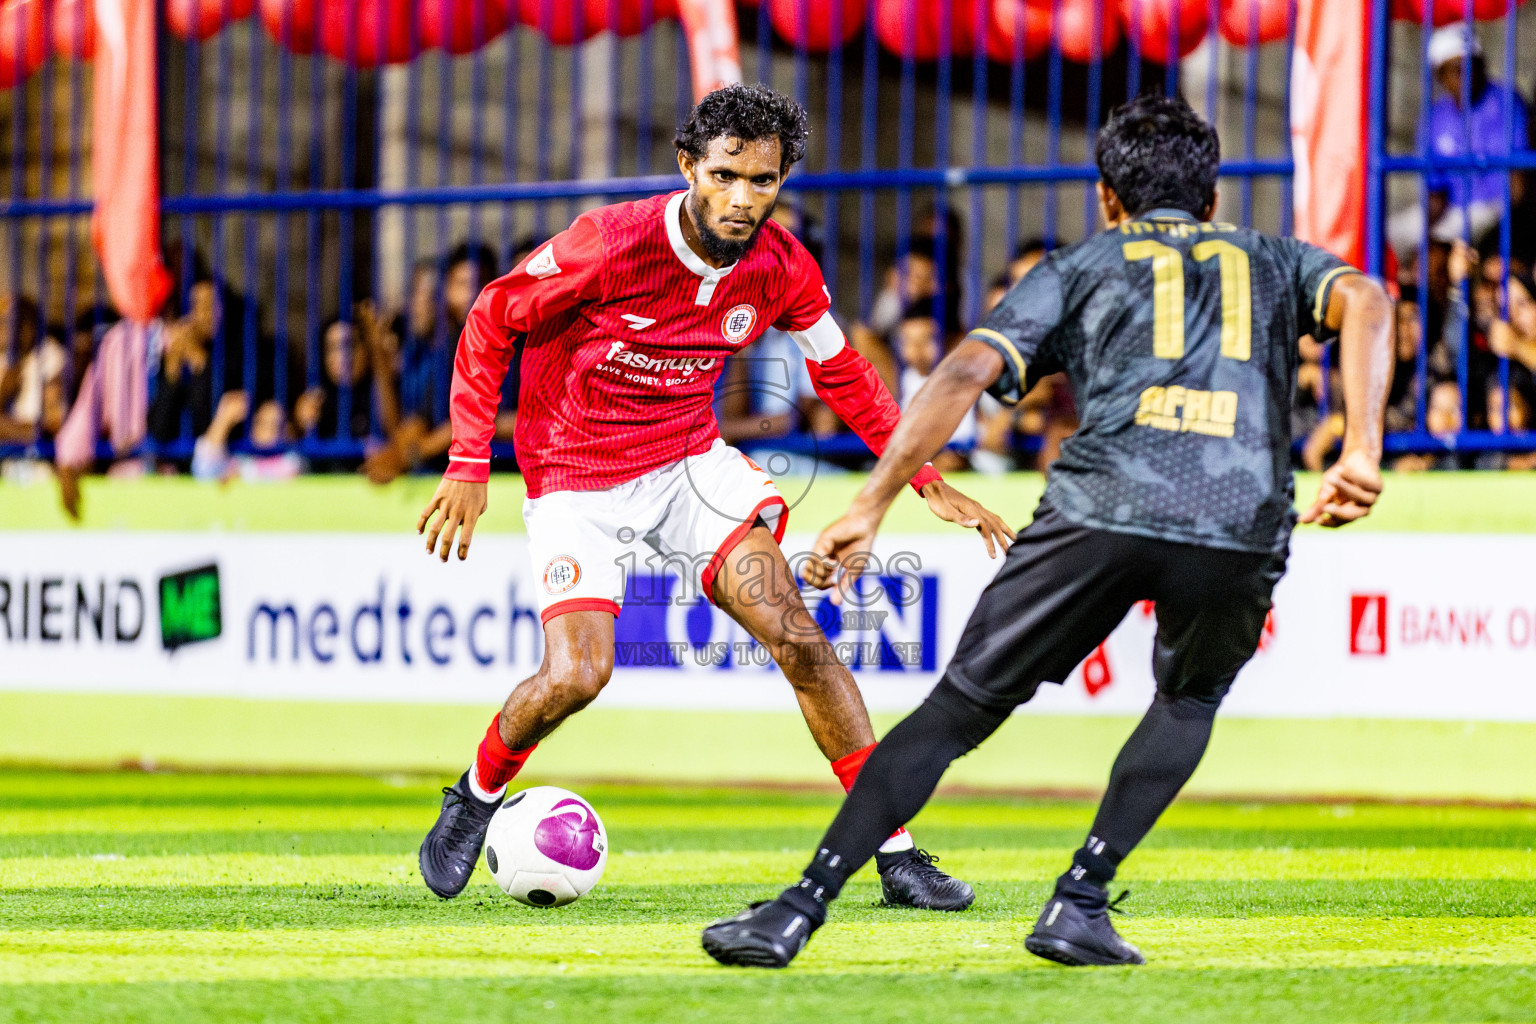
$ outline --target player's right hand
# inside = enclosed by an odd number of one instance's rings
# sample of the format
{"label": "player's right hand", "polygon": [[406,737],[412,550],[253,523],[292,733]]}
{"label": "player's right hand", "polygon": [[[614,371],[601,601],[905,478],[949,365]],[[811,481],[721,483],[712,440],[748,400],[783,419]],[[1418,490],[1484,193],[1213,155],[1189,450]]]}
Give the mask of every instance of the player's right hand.
{"label": "player's right hand", "polygon": [[830,597],[834,605],[841,605],[844,597],[872,558],[871,551],[881,516],[851,511],[821,532],[813,546],[811,558],[806,561],[801,570],[802,579],[811,586],[825,590],[837,585]]}
{"label": "player's right hand", "polygon": [[431,500],[418,519],[417,528],[418,536],[426,531],[426,550],[430,553],[437,549],[441,561],[447,562],[457,533],[462,529],[458,544],[458,556],[461,561],[466,559],[475,524],[488,507],[486,483],[452,480],[445,478],[439,484]]}
{"label": "player's right hand", "polygon": [[1384,488],[1378,459],[1358,449],[1344,453],[1335,465],[1325,473],[1316,500],[1299,518],[1302,523],[1315,523],[1328,528],[1338,528],[1367,516]]}

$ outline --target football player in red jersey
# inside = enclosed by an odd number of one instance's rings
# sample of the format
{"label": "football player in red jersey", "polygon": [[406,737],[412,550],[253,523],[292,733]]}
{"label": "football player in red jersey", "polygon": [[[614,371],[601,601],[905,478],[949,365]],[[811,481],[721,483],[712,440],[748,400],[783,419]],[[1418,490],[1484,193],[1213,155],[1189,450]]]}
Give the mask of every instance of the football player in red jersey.
{"label": "football player in red jersey", "polygon": [[[488,821],[534,747],[564,720],[594,700],[609,680],[615,658],[615,620],[625,593],[624,567],[647,542],[684,575],[683,601],[706,595],[771,653],[791,684],[813,737],[845,787],[850,787],[876,739],[858,688],[806,607],[779,544],[789,509],[768,474],[720,438],[713,411],[714,386],[726,359],[772,326],[790,333],[803,352],[817,393],[879,455],[900,417],[898,406],[866,360],[845,343],[818,266],[799,242],[770,218],[787,169],[803,157],[808,129],[804,108],[766,87],[727,86],[701,100],[675,139],[687,191],[592,210],[480,293],[459,342],[450,402],[453,431],[449,470],[417,523],[430,551],[466,558],[475,524],[486,508],[490,448],[500,388],[521,336],[523,347],[516,445],[528,490],[523,512],[533,559],[546,644],[539,672],[516,687],[487,731],[473,765],[445,794],[440,817],[420,847],[420,867],[428,888],[447,899],[463,891],[480,855]],[[969,886],[941,872],[903,829],[884,845],[878,863],[888,903],[960,911],[975,898]],[[978,530],[993,555],[1011,544],[1012,532],[1000,518],[951,488],[927,465],[911,482],[939,518]]]}

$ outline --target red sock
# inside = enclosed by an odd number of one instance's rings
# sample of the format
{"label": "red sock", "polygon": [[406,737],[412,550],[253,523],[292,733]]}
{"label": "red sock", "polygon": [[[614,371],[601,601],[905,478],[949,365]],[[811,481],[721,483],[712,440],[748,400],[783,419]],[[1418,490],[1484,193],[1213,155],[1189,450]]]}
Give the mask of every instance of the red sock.
{"label": "red sock", "polygon": [[522,750],[511,750],[500,738],[498,713],[491,723],[478,749],[474,767],[475,780],[484,791],[493,793],[502,788],[519,772],[537,744]]}
{"label": "red sock", "polygon": [[831,766],[833,771],[846,791],[851,790],[860,771],[876,744],[871,744],[863,748],[854,751],[832,762]]}
{"label": "red sock", "polygon": [[[861,769],[876,745],[872,744],[850,753],[832,762],[831,767],[846,791],[851,790]],[[912,846],[909,834],[904,827],[896,830],[886,843],[895,849],[906,849]],[[891,840],[898,841],[892,845]]]}

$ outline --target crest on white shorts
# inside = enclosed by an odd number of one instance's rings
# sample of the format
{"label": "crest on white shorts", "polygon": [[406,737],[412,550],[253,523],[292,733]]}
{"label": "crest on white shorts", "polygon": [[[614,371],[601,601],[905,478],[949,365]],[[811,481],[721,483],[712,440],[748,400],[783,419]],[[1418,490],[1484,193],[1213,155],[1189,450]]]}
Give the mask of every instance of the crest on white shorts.
{"label": "crest on white shorts", "polygon": [[558,595],[570,591],[581,579],[581,569],[576,559],[567,555],[560,555],[552,559],[547,565],[543,574],[543,587],[551,595]]}
{"label": "crest on white shorts", "polygon": [[727,312],[722,321],[722,332],[725,338],[734,344],[743,342],[751,333],[758,315],[755,307],[749,304],[738,304]]}

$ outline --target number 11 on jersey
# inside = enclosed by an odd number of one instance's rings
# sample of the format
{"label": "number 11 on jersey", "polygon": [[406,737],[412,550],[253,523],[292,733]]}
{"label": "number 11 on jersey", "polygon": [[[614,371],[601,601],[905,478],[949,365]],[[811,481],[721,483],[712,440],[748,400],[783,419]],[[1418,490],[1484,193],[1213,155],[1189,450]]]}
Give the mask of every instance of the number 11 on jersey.
{"label": "number 11 on jersey", "polygon": [[[1152,260],[1154,287],[1153,355],[1158,358],[1174,360],[1182,358],[1185,350],[1185,290],[1183,256],[1179,250],[1153,239],[1142,239],[1122,245],[1126,261]],[[1209,239],[1194,245],[1191,254],[1198,263],[1217,258],[1221,278],[1222,308],[1221,356],[1247,362],[1251,353],[1252,317],[1249,256],[1244,250],[1222,239]]]}

